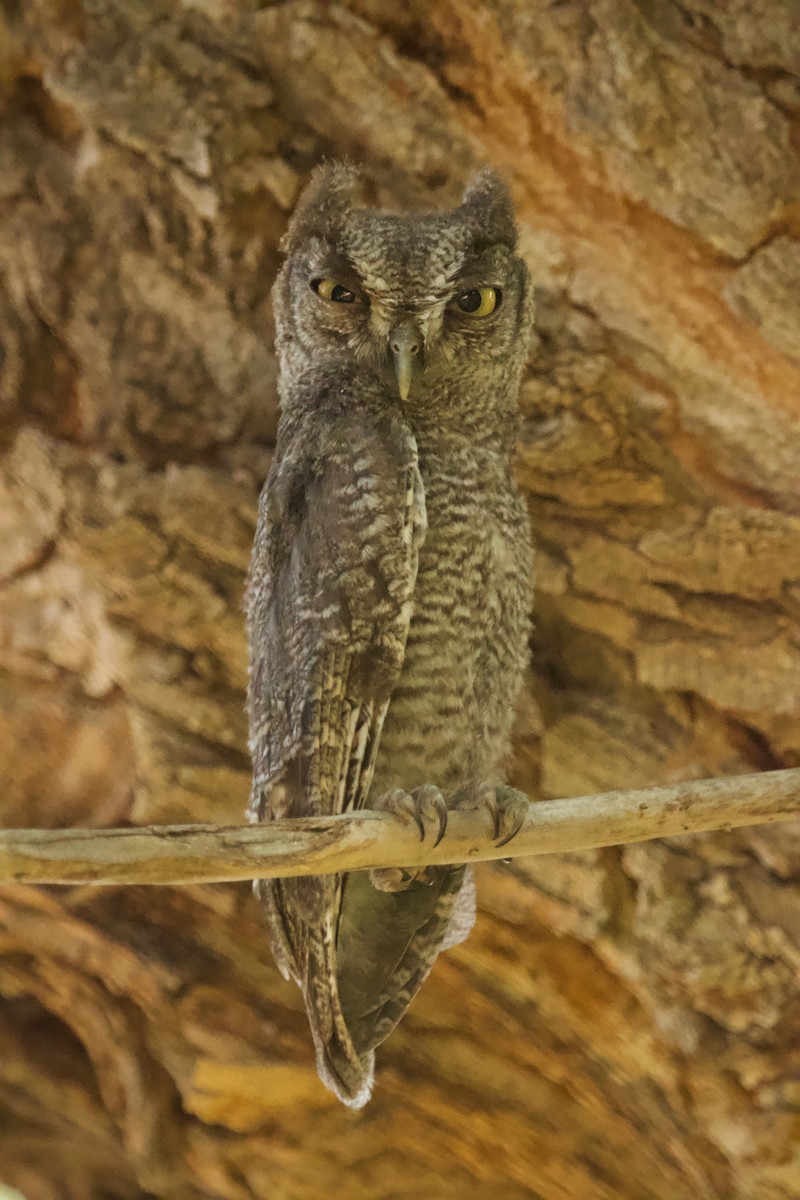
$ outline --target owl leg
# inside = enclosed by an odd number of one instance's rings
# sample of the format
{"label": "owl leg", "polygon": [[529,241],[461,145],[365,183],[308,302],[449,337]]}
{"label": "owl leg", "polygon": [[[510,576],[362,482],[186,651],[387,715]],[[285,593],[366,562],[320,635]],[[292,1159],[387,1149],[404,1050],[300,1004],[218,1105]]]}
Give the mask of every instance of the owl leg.
{"label": "owl leg", "polygon": [[[445,832],[447,821],[447,807],[440,790],[432,785],[423,785],[409,793],[401,789],[393,789],[377,800],[373,807],[391,813],[407,823],[414,822],[419,831],[421,842],[426,839],[426,822],[436,822],[437,828],[434,845],[438,845]],[[382,868],[370,870],[370,881],[377,890],[389,892],[406,890],[414,881],[426,882],[426,868],[409,869],[399,868]]]}
{"label": "owl leg", "polygon": [[482,783],[460,789],[452,798],[450,808],[457,809],[484,812],[488,814],[492,824],[492,835],[497,846],[503,846],[513,839],[519,831],[523,824],[531,803],[524,794],[506,786],[496,787]]}

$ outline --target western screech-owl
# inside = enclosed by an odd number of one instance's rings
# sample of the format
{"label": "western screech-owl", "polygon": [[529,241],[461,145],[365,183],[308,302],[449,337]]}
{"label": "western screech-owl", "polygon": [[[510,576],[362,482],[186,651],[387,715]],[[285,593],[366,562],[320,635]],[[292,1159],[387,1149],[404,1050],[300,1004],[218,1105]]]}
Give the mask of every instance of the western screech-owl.
{"label": "western screech-owl", "polygon": [[[357,205],[358,174],[346,165],[320,167],[302,196],[284,241],[286,260],[274,286],[281,413],[275,456],[261,499],[246,601],[251,645],[249,708],[254,775],[250,813],[256,821],[382,806],[440,836],[449,805],[486,806],[494,819],[495,836],[507,840],[521,824],[523,799],[508,789],[497,791],[528,650],[531,549],[526,511],[511,471],[520,378],[527,354],[533,307],[528,272],[516,252],[517,227],[507,188],[491,170],[478,173],[455,211],[395,216]],[[348,1105],[360,1107],[371,1095],[375,1049],[399,1020],[440,952],[466,937],[475,915],[472,874],[462,866],[258,882],[278,966],[303,989],[322,1079]]]}

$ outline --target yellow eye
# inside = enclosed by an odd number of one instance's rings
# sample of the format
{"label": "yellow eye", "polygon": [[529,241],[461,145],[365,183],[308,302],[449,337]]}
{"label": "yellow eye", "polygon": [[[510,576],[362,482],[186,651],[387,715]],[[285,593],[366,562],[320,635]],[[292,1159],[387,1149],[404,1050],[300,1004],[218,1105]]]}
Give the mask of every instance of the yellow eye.
{"label": "yellow eye", "polygon": [[456,304],[461,311],[471,316],[482,317],[490,315],[501,304],[502,294],[501,290],[491,287],[483,287],[479,288],[473,288],[456,297]]}
{"label": "yellow eye", "polygon": [[311,287],[320,297],[326,300],[338,303],[352,304],[357,300],[356,294],[334,280],[329,278],[311,280]]}

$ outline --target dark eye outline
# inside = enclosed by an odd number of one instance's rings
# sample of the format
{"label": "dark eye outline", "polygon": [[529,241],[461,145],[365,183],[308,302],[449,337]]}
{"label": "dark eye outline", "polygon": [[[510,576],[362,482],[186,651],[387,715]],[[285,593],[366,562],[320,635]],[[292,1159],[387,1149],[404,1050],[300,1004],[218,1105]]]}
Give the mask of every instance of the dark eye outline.
{"label": "dark eye outline", "polygon": [[320,277],[310,280],[310,287],[320,298],[329,302],[349,305],[361,302],[360,295],[329,277]]}
{"label": "dark eye outline", "polygon": [[[470,288],[454,297],[452,304],[458,311],[466,316],[483,319],[496,313],[503,304],[503,292],[501,288],[490,285],[483,286]],[[475,295],[478,299],[478,303],[472,308],[463,306],[462,301]],[[491,293],[490,301],[493,305],[484,312],[479,310],[488,302],[485,293]]]}

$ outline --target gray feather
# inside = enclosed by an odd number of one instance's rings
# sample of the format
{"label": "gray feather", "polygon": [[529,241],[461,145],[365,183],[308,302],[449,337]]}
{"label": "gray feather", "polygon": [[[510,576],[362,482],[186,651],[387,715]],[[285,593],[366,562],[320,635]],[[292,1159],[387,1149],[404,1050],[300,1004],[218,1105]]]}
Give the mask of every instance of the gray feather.
{"label": "gray feather", "polygon": [[[435,784],[447,794],[464,785],[501,781],[513,711],[527,655],[531,552],[526,512],[511,472],[517,396],[532,315],[528,274],[515,250],[516,228],[508,192],[494,173],[482,172],[453,213],[394,216],[357,206],[358,175],[337,165],[319,171],[301,199],[284,243],[288,256],[274,289],[282,414],[275,456],[261,499],[246,600],[250,641],[250,742],[254,770],[250,812],[254,820],[335,813],[377,804],[390,789]],[[465,938],[474,918],[474,886],[469,872],[459,867],[439,869],[401,893],[380,892],[367,874],[258,883],[277,964],[303,989],[322,1078],[347,1104],[364,1104],[372,1085],[374,1050],[398,1022],[441,951]],[[491,287],[497,306],[485,319],[471,316],[475,290]]]}

